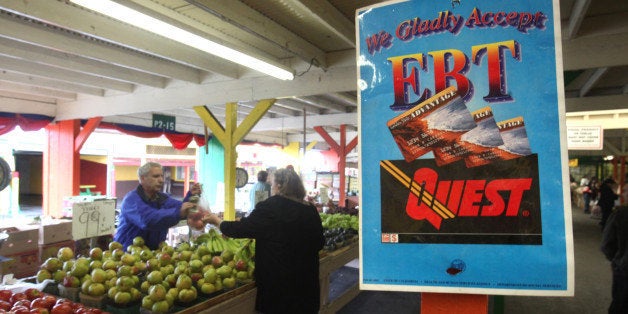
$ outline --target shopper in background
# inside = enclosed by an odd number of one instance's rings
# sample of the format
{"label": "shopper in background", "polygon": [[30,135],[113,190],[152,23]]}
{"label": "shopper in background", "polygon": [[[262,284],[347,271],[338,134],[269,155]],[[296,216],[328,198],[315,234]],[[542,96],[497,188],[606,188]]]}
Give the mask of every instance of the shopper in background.
{"label": "shopper in background", "polygon": [[590,181],[588,177],[587,176],[583,176],[580,181],[580,186],[583,187],[588,185]]}
{"label": "shopper in background", "polygon": [[262,170],[257,173],[257,181],[251,189],[250,194],[250,208],[249,213],[254,209],[256,204],[260,201],[262,201],[270,197],[271,185],[267,183],[268,173],[267,171]]}
{"label": "shopper in background", "polygon": [[193,184],[183,201],[177,200],[162,192],[164,179],[162,166],[158,163],[148,162],[138,169],[139,184],[137,188],[127,193],[122,202],[119,223],[113,240],[119,242],[125,247],[131,245],[134,238],[140,235],[145,241],[146,246],[153,250],[157,249],[160,242],[165,241],[169,228],[178,224],[180,220],[186,219],[189,209],[196,205],[187,201],[191,195],[200,195],[202,191],[199,183]]}
{"label": "shopper in background", "polygon": [[256,239],[255,278],[257,288],[256,309],[262,313],[318,313],[320,302],[319,271],[319,252],[325,244],[321,220],[316,208],[304,201],[305,189],[299,176],[293,170],[279,169],[273,175],[270,198],[257,204],[249,216],[237,221],[223,221],[217,216],[213,214],[206,216],[205,221],[218,226],[224,235],[236,238],[252,238]]}
{"label": "shopper in background", "polygon": [[586,182],[582,189],[583,198],[584,206],[584,213],[586,214],[590,213],[590,209],[591,203],[596,201],[598,192],[597,182],[597,178],[593,177],[592,176],[591,180],[585,180],[585,178],[581,179],[581,183]]}
{"label": "shopper in background", "polygon": [[600,187],[600,194],[598,204],[601,208],[602,213],[602,217],[600,223],[601,227],[604,228],[607,221],[612,212],[615,202],[619,198],[615,191],[617,190],[617,183],[611,178],[606,178],[602,183]]}
{"label": "shopper in background", "polygon": [[603,237],[601,247],[602,252],[611,263],[612,275],[612,301],[608,311],[609,314],[628,313],[628,206],[620,206],[609,218],[603,233]]}

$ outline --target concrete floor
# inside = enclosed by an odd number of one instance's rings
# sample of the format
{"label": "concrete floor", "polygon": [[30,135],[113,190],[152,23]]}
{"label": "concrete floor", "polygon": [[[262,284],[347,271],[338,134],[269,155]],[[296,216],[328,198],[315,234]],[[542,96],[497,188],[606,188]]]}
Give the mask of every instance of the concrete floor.
{"label": "concrete floor", "polygon": [[611,274],[610,263],[605,258],[599,249],[602,235],[598,224],[599,220],[593,219],[583,213],[582,209],[574,208],[573,212],[574,253],[575,259],[575,297],[505,297],[504,313],[511,314],[545,313],[560,314],[589,314],[606,313],[611,301]]}
{"label": "concrete floor", "polygon": [[[503,301],[503,307],[498,306],[499,302],[494,297],[490,297],[488,313],[523,314],[597,314],[606,313],[611,300],[611,277],[610,264],[604,257],[599,249],[601,238],[601,230],[598,224],[599,220],[593,219],[583,213],[582,209],[574,207],[573,212],[574,255],[575,259],[575,297],[536,297],[504,296]],[[397,314],[414,313],[420,313],[420,293],[383,292],[363,291],[337,313],[344,314],[384,314],[393,313]]]}

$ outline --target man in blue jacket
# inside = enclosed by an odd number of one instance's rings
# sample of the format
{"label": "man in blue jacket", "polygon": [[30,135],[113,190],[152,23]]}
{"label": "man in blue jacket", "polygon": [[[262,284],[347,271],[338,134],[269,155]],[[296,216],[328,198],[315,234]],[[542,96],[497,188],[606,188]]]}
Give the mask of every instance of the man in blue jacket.
{"label": "man in blue jacket", "polygon": [[200,183],[196,183],[192,185],[183,202],[173,198],[166,194],[161,192],[164,184],[163,168],[159,163],[149,162],[138,168],[139,184],[137,188],[126,195],[122,201],[118,227],[115,234],[114,240],[121,243],[126,251],[127,246],[131,245],[134,238],[140,236],[145,240],[145,244],[152,250],[157,249],[160,242],[165,241],[169,228],[178,224],[180,220],[186,219],[190,208],[194,208],[195,204],[187,201],[191,195],[200,195],[201,191]]}

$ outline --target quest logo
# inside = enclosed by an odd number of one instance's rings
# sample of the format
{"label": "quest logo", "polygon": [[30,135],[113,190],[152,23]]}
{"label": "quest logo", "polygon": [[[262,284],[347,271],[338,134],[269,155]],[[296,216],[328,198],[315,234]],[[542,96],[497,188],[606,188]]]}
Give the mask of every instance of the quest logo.
{"label": "quest logo", "polygon": [[418,159],[409,163],[403,160],[384,160],[380,161],[381,187],[381,209],[382,243],[446,243],[487,244],[542,244],[541,216],[537,154],[509,160],[496,161],[484,166],[469,168],[461,161],[455,162],[443,167],[438,167],[433,159]]}

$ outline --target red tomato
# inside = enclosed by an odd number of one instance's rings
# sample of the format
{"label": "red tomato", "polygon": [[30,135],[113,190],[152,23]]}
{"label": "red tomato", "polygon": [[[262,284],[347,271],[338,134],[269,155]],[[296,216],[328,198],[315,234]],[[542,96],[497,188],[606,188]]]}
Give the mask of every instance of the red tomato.
{"label": "red tomato", "polygon": [[66,303],[70,304],[74,303],[70,300],[65,298],[58,298],[57,300],[56,298],[55,305],[57,304]]}
{"label": "red tomato", "polygon": [[43,295],[43,293],[37,289],[33,288],[29,288],[24,291],[24,292],[29,300],[31,300],[31,301]]}
{"label": "red tomato", "polygon": [[70,304],[66,303],[55,304],[50,312],[52,314],[71,314],[74,312],[72,307]]}
{"label": "red tomato", "polygon": [[29,309],[30,311],[30,303],[32,302],[27,299],[24,300],[19,300],[14,303],[13,302],[13,307],[22,306],[23,306]]}
{"label": "red tomato", "polygon": [[51,312],[48,309],[44,308],[32,308],[29,313],[30,314],[48,314]]}
{"label": "red tomato", "polygon": [[10,299],[13,294],[10,290],[0,290],[0,300],[7,301],[5,302],[10,302]]}
{"label": "red tomato", "polygon": [[85,308],[85,304],[84,306],[83,304],[78,302],[73,302],[75,303],[70,304],[74,311],[79,310],[77,309]]}
{"label": "red tomato", "polygon": [[29,314],[30,310],[27,308],[23,306],[15,306],[11,309],[10,313],[17,314]]}
{"label": "red tomato", "polygon": [[55,296],[46,294],[40,298],[45,302],[47,308],[50,310],[56,303],[57,299]]}
{"label": "red tomato", "polygon": [[11,309],[12,305],[12,304],[7,301],[1,300],[0,301],[0,309],[3,310],[9,311]]}
{"label": "red tomato", "polygon": [[29,301],[25,293],[15,293],[11,296],[10,301],[13,305],[14,304],[18,301],[21,300],[27,300]]}
{"label": "red tomato", "polygon": [[51,304],[42,297],[43,298],[37,298],[31,301],[30,306],[31,310],[32,309],[40,308],[50,310],[54,304],[54,302]]}

